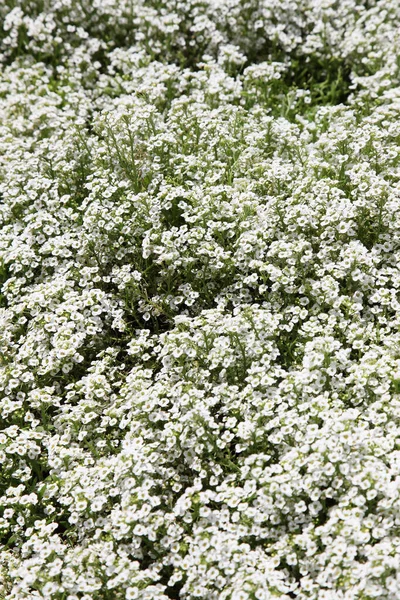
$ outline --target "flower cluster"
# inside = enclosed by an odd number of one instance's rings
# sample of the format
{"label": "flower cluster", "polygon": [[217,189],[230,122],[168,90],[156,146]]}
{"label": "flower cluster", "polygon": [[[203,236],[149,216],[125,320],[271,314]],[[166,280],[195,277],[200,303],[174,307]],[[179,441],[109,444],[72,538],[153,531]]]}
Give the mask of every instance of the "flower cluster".
{"label": "flower cluster", "polygon": [[400,592],[400,4],[395,0],[13,0],[0,5],[0,600],[398,600]]}

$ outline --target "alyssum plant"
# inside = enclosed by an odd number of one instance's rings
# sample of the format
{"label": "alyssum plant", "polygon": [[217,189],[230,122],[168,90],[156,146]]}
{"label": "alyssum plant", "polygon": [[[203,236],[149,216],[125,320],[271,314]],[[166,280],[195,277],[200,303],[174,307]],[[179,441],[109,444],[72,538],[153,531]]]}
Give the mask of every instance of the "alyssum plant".
{"label": "alyssum plant", "polygon": [[0,598],[6,600],[385,600],[398,600],[400,593],[400,54],[400,4],[394,0],[149,0],[4,0],[0,8]]}

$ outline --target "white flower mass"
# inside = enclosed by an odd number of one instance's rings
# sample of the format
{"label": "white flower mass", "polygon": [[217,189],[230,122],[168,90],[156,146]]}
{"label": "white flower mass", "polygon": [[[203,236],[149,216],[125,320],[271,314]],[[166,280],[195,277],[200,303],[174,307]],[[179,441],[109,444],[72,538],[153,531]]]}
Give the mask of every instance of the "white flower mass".
{"label": "white flower mass", "polygon": [[0,8],[0,600],[400,600],[400,2],[396,0],[2,0]]}

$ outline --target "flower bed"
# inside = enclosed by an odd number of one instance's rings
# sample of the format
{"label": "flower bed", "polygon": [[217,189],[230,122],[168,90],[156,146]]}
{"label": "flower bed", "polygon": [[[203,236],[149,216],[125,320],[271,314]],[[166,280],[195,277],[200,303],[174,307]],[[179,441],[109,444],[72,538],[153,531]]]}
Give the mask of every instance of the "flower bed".
{"label": "flower bed", "polygon": [[149,0],[10,0],[0,5],[0,572],[0,600],[398,600],[400,593],[400,4],[394,0]]}

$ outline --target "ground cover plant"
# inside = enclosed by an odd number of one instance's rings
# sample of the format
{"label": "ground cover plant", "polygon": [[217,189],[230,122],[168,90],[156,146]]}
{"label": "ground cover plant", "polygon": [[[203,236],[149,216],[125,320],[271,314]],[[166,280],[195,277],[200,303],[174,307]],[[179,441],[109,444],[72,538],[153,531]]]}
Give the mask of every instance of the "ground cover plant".
{"label": "ground cover plant", "polygon": [[398,0],[3,0],[0,8],[0,600],[344,600],[399,599],[400,591],[400,5]]}

